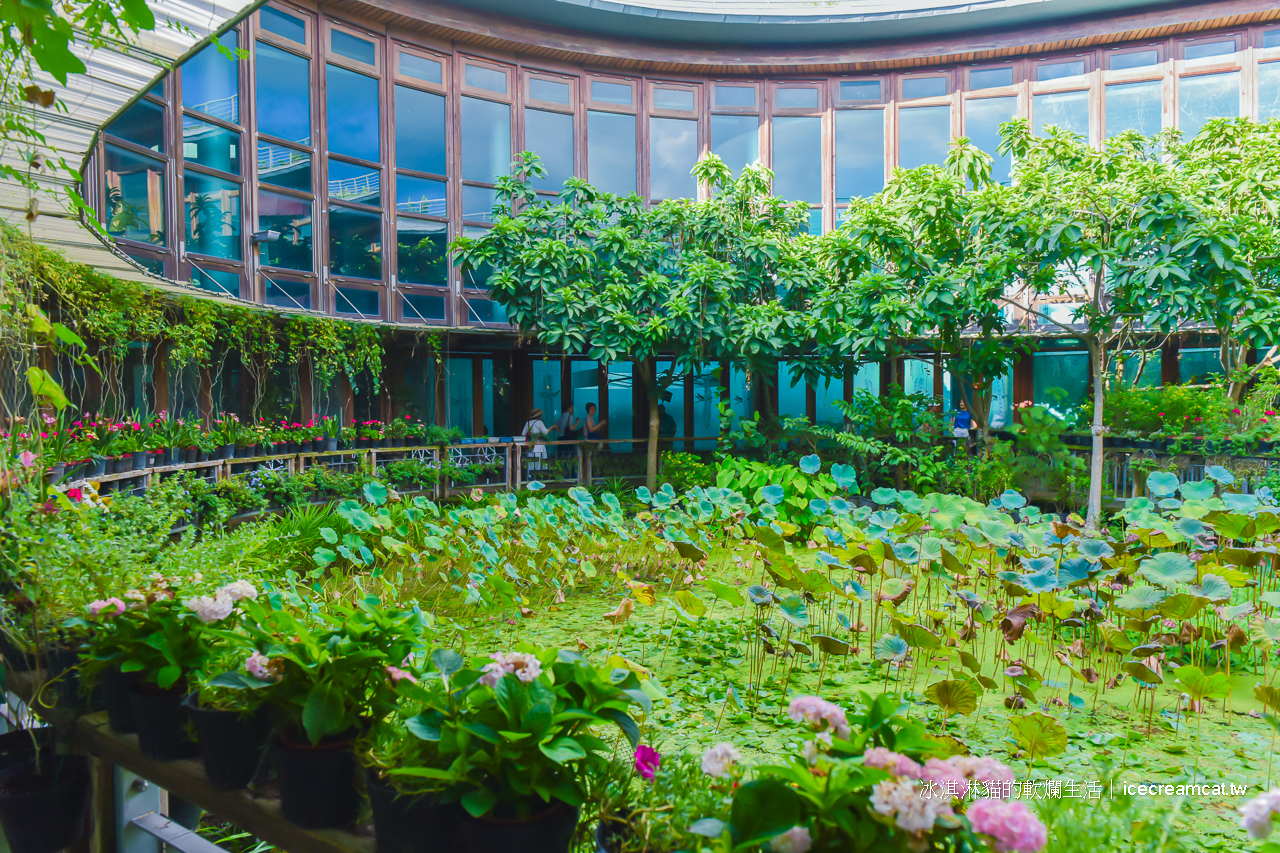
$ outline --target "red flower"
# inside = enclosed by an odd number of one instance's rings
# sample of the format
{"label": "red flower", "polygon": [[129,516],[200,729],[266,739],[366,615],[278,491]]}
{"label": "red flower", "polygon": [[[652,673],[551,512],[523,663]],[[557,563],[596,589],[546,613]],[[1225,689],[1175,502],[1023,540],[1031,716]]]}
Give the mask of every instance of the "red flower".
{"label": "red flower", "polygon": [[73,502],[79,503],[84,497],[80,488],[70,488],[67,493],[67,497]]}

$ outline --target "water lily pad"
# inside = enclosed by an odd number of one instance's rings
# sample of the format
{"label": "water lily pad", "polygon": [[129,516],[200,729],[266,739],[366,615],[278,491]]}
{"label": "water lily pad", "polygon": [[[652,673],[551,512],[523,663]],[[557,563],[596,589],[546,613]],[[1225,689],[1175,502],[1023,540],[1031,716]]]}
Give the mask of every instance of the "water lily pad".
{"label": "water lily pad", "polygon": [[1229,485],[1235,482],[1235,477],[1229,470],[1222,466],[1215,465],[1205,467],[1205,476],[1214,481],[1222,485]]}
{"label": "water lily pad", "polygon": [[836,483],[839,488],[847,490],[856,487],[857,483],[856,469],[851,465],[840,463],[832,465],[830,472]]}
{"label": "water lily pad", "polygon": [[1010,489],[1002,493],[998,498],[1000,506],[1010,510],[1019,509],[1027,505],[1027,501],[1025,497],[1015,490]]}
{"label": "water lily pad", "polygon": [[785,496],[785,492],[781,486],[775,484],[771,484],[761,488],[761,495],[766,502],[773,507],[782,502]]}
{"label": "water lily pad", "polygon": [[926,688],[925,695],[926,699],[939,707],[947,714],[958,713],[964,715],[970,714],[977,709],[977,692],[972,685],[964,681],[958,680],[948,680],[935,683]]}
{"label": "water lily pad", "polygon": [[1196,579],[1196,567],[1185,554],[1169,551],[1165,551],[1145,560],[1139,566],[1139,573],[1148,580],[1169,590],[1180,583],[1188,583]]}
{"label": "water lily pad", "polygon": [[799,468],[805,474],[811,475],[817,473],[821,467],[821,460],[817,454],[810,454],[803,457],[799,460]]}
{"label": "water lily pad", "polygon": [[1147,479],[1147,487],[1153,497],[1167,497],[1175,494],[1179,486],[1179,480],[1177,475],[1171,472],[1157,471],[1151,473]]}

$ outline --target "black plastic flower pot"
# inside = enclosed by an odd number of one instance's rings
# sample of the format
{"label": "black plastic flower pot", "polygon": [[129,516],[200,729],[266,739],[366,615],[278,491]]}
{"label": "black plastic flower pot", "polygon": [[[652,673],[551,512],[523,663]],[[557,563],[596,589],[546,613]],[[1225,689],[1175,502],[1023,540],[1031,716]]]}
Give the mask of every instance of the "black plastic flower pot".
{"label": "black plastic flower pot", "polygon": [[39,751],[41,763],[53,760],[55,756],[54,731],[50,726],[31,729],[17,729],[0,735],[0,778],[19,772],[34,770],[37,764],[36,757]]}
{"label": "black plastic flower pot", "polygon": [[122,673],[118,667],[113,666],[102,670],[100,677],[103,698],[111,729],[119,733],[137,733],[137,723],[131,696],[131,687],[141,681],[141,674],[137,672]]}
{"label": "black plastic flower pot", "polygon": [[360,802],[357,787],[357,763],[353,747],[355,735],[354,731],[328,739],[313,747],[299,736],[282,736],[271,752],[277,770],[282,813],[291,823],[304,828],[331,828],[345,825],[355,820],[359,812]]}
{"label": "black plastic flower pot", "polygon": [[517,850],[521,853],[567,853],[579,819],[579,810],[557,801],[554,805],[527,819],[492,817],[475,818],[459,808],[457,824],[458,849],[463,853],[510,853]]}
{"label": "black plastic flower pot", "polygon": [[197,462],[205,462],[209,461],[209,451],[202,449],[198,451]]}
{"label": "black plastic flower pot", "polygon": [[194,446],[192,447],[188,447],[185,452],[185,462],[188,464],[193,464],[197,462],[198,458],[199,448]]}
{"label": "black plastic flower pot", "polygon": [[206,774],[211,784],[222,789],[235,790],[245,787],[254,779],[262,765],[271,732],[269,709],[265,705],[247,714],[231,711],[200,708],[197,694],[190,694],[184,702],[184,707],[195,727]]}
{"label": "black plastic flower pot", "polygon": [[45,480],[47,485],[54,485],[61,481],[66,472],[66,462],[58,462],[46,469]]}
{"label": "black plastic flower pot", "polygon": [[439,850],[452,850],[454,843],[455,808],[450,804],[441,803],[429,795],[405,795],[380,782],[377,773],[371,770],[366,773],[367,787],[372,813],[378,853],[432,853]]}
{"label": "black plastic flower pot", "polygon": [[393,447],[404,447],[406,442],[404,438],[394,438],[393,441]]}
{"label": "black plastic flower pot", "polygon": [[158,760],[171,760],[194,757],[199,751],[199,747],[186,733],[188,718],[182,703],[184,692],[180,687],[162,690],[151,685],[135,684],[129,689],[136,721],[140,752],[146,757]]}
{"label": "black plastic flower pot", "polygon": [[388,438],[382,438],[380,441],[380,446],[384,448],[392,446],[392,439]]}
{"label": "black plastic flower pot", "polygon": [[6,632],[0,632],[0,655],[12,670],[16,672],[25,672],[30,670],[35,662]]}
{"label": "black plastic flower pot", "polygon": [[86,832],[91,795],[91,787],[87,757],[68,754],[42,762],[38,773],[34,766],[4,774],[0,779],[0,821],[11,853],[52,853],[73,846]]}
{"label": "black plastic flower pot", "polygon": [[338,439],[335,437],[330,437],[325,439],[325,452],[335,452],[338,447]]}
{"label": "black plastic flower pot", "polygon": [[80,660],[79,649],[73,646],[53,645],[45,648],[43,654],[45,667],[51,680],[47,690],[52,692],[59,708],[68,709],[86,708],[88,703],[82,694],[79,664]]}
{"label": "black plastic flower pot", "polygon": [[137,471],[144,470],[147,466],[147,459],[148,455],[147,451],[136,451],[132,453],[132,470]]}
{"label": "black plastic flower pot", "polygon": [[106,465],[107,461],[106,457],[94,455],[90,460],[91,464],[88,473],[88,477],[97,477],[104,476],[106,471]]}

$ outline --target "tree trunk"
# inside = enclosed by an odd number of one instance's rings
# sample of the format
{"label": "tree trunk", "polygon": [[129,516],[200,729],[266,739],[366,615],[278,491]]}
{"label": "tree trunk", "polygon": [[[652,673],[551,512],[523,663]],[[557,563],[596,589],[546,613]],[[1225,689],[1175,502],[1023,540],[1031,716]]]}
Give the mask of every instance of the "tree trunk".
{"label": "tree trunk", "polygon": [[649,425],[647,443],[646,485],[651,491],[657,489],[657,481],[659,450],[659,391],[656,373],[656,364],[653,357],[634,361],[636,375],[640,376],[645,386],[646,394],[649,401]]}
{"label": "tree trunk", "polygon": [[1100,530],[1102,509],[1101,505],[1104,470],[1103,422],[1105,393],[1103,347],[1095,337],[1088,341],[1092,372],[1093,404],[1092,443],[1086,525],[1086,533],[1095,534]]}

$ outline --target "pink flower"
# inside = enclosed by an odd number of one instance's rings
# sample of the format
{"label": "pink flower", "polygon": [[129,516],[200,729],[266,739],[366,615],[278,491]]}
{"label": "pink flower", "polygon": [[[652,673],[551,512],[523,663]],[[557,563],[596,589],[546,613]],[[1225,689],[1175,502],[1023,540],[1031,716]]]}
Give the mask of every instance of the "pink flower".
{"label": "pink flower", "polygon": [[[90,604],[88,608],[91,615],[113,616],[125,612],[127,606],[123,600],[117,597],[112,597],[107,599],[95,601]],[[107,612],[107,613],[102,612],[109,607],[117,608],[114,613]]]}
{"label": "pink flower", "polygon": [[495,686],[505,673],[516,674],[520,681],[528,683],[536,679],[542,672],[541,664],[535,656],[527,653],[513,652],[505,654],[495,653],[489,655],[494,662],[486,665],[480,681],[488,686]]}
{"label": "pink flower", "polygon": [[1275,416],[1276,412],[1273,410],[1267,410],[1263,413],[1268,416]]}
{"label": "pink flower", "polygon": [[789,706],[789,715],[797,722],[805,722],[816,731],[829,729],[842,739],[846,739],[851,731],[844,710],[838,706],[816,695],[794,697]]}
{"label": "pink flower", "polygon": [[769,846],[774,853],[806,853],[812,848],[812,839],[808,827],[795,826],[785,832],[771,839]]}
{"label": "pink flower", "polygon": [[1232,409],[1232,413],[1237,415],[1241,414],[1241,410],[1237,408],[1233,408],[1235,409]]}
{"label": "pink flower", "polygon": [[645,780],[652,780],[659,768],[661,757],[657,750],[649,746],[642,744],[636,747],[635,754],[635,769]]}
{"label": "pink flower", "polygon": [[412,673],[394,666],[395,665],[387,665],[385,669],[388,674],[391,678],[393,685],[402,680],[407,680],[412,684],[418,684],[418,681]]}
{"label": "pink flower", "polygon": [[245,669],[250,675],[262,680],[275,680],[279,677],[272,667],[272,660],[256,650],[245,660]]}
{"label": "pink flower", "polygon": [[83,499],[83,493],[79,487],[68,489],[67,496],[71,501],[78,503]]}
{"label": "pink flower", "polygon": [[194,611],[199,619],[206,624],[211,624],[222,620],[228,617],[234,608],[234,601],[223,592],[215,596],[205,595],[189,599],[185,603],[188,608]]}
{"label": "pink flower", "polygon": [[995,850],[999,853],[1037,853],[1047,842],[1047,830],[1043,823],[1020,801],[1005,802],[997,799],[979,799],[969,806],[966,814],[976,832],[990,836],[995,842]]}
{"label": "pink flower", "polygon": [[922,769],[918,763],[906,756],[892,751],[884,747],[872,747],[864,752],[864,766],[885,770],[895,776],[902,777],[912,780],[922,779]]}
{"label": "pink flower", "polygon": [[729,774],[730,770],[742,757],[738,749],[728,742],[721,742],[707,749],[704,753],[701,760],[701,768],[704,773],[715,778],[722,778]]}
{"label": "pink flower", "polygon": [[1157,416],[1164,417],[1166,413],[1165,412],[1161,412],[1157,414],[1159,415]]}
{"label": "pink flower", "polygon": [[35,463],[36,455],[30,451],[24,450],[19,455],[20,464],[25,468],[29,468]]}
{"label": "pink flower", "polygon": [[1249,801],[1239,809],[1241,816],[1241,826],[1248,831],[1253,838],[1259,840],[1267,838],[1272,830],[1273,815],[1280,813],[1280,788],[1273,788]]}
{"label": "pink flower", "polygon": [[930,758],[926,763],[917,778],[928,781],[934,782],[939,790],[944,796],[948,794],[954,797],[964,798],[968,794],[969,782],[963,772],[948,761],[944,761],[937,758]]}
{"label": "pink flower", "polygon": [[916,788],[913,782],[904,779],[880,782],[874,787],[870,802],[875,811],[883,815],[894,817],[896,825],[910,834],[922,835],[931,831],[939,817],[954,815],[948,796],[930,796]]}

